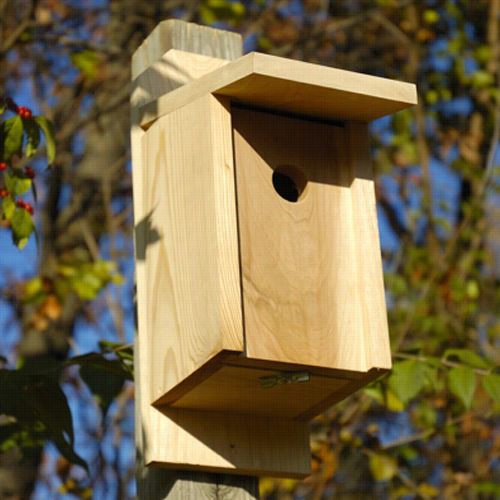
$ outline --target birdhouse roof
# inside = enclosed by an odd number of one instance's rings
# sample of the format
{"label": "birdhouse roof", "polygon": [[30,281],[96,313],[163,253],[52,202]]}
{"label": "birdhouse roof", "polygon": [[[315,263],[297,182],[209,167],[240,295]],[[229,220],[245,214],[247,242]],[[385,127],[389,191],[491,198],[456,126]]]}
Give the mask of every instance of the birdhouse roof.
{"label": "birdhouse roof", "polygon": [[257,53],[250,53],[164,95],[140,108],[140,124],[146,126],[159,117],[174,110],[207,93],[228,96],[233,101],[274,110],[324,119],[369,121],[401,110],[417,104],[417,92],[414,84],[293,60]]}

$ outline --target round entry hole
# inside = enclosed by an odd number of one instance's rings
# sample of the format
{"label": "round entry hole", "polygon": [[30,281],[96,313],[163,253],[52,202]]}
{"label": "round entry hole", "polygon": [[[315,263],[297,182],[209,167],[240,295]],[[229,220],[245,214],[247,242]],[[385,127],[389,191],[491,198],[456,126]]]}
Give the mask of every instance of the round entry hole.
{"label": "round entry hole", "polygon": [[300,198],[307,184],[307,180],[301,170],[296,167],[287,165],[278,167],[274,171],[272,177],[272,182],[275,190],[282,198],[290,202],[297,202]]}

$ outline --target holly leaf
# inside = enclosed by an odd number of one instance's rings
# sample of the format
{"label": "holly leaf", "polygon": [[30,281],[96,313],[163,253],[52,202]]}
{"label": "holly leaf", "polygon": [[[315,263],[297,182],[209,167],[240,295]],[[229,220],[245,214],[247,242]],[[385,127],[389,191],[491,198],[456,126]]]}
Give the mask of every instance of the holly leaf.
{"label": "holly leaf", "polygon": [[5,185],[7,189],[13,196],[17,196],[25,193],[30,190],[32,184],[32,180],[24,175],[20,172],[16,172],[12,173],[6,172],[4,177]]}
{"label": "holly leaf", "polygon": [[471,406],[476,386],[476,377],[473,368],[462,366],[451,369],[448,373],[448,386],[451,392],[462,402],[466,409],[469,409]]}
{"label": "holly leaf", "polygon": [[16,208],[15,203],[12,197],[10,196],[9,196],[2,199],[2,209],[4,216],[6,220],[11,220]]}
{"label": "holly leaf", "polygon": [[38,125],[43,132],[45,137],[47,154],[48,163],[52,164],[55,159],[56,154],[55,137],[55,132],[54,127],[52,122],[42,116],[35,116],[33,119]]}
{"label": "holly leaf", "polygon": [[14,243],[21,249],[25,246],[30,236],[34,229],[34,223],[30,214],[26,210],[22,209],[16,208],[12,217],[11,222],[12,234]]}
{"label": "holly leaf", "polygon": [[22,119],[18,116],[9,119],[2,123],[0,131],[0,137],[3,137],[3,156],[5,160],[9,160],[14,154],[20,153],[22,147],[23,131],[23,124]]}
{"label": "holly leaf", "polygon": [[28,159],[34,156],[36,152],[40,142],[40,127],[32,120],[23,120],[24,128],[27,138],[25,154]]}

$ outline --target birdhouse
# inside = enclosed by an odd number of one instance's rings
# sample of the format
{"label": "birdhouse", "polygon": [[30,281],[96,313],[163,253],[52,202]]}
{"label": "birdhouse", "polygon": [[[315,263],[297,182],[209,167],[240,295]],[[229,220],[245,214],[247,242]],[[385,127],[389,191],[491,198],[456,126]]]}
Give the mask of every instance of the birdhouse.
{"label": "birdhouse", "polygon": [[[144,105],[136,105],[133,167],[135,213],[141,395],[148,403],[141,407],[150,430],[146,462],[181,467],[251,474],[302,476],[309,474],[308,421],[391,368],[391,362],[368,127],[368,122],[416,104],[415,85],[252,52],[232,62],[172,50],[136,78],[135,85]],[[203,69],[185,84],[179,76],[174,90],[159,94],[166,73],[171,83],[184,67]],[[157,88],[148,98],[139,92]]]}

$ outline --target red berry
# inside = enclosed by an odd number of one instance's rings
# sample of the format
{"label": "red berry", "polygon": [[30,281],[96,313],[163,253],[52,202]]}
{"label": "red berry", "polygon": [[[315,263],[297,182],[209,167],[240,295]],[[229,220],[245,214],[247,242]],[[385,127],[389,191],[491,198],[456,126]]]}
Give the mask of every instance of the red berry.
{"label": "red berry", "polygon": [[34,210],[31,204],[21,199],[18,199],[16,202],[16,206],[27,211],[30,215],[33,215]]}
{"label": "red berry", "polygon": [[0,188],[0,196],[1,198],[5,198],[5,197],[9,196],[9,194],[8,190],[4,188]]}
{"label": "red berry", "polygon": [[33,168],[29,166],[25,167],[25,173],[27,177],[31,179],[35,178],[36,173],[35,172]]}
{"label": "red berry", "polygon": [[5,162],[0,162],[0,171],[3,171],[7,169],[8,168],[8,164]]}
{"label": "red berry", "polygon": [[28,108],[24,106],[19,106],[17,110],[17,112],[21,118],[27,119],[31,119],[32,117],[32,111]]}

